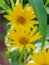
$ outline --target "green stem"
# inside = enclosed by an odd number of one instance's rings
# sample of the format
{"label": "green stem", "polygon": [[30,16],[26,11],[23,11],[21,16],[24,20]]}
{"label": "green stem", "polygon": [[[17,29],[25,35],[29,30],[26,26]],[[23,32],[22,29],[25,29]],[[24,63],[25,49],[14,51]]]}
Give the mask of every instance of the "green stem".
{"label": "green stem", "polygon": [[19,65],[22,65],[21,59],[22,61],[22,55],[19,60]]}
{"label": "green stem", "polygon": [[25,47],[24,48],[24,65],[26,65],[26,61],[27,53]]}

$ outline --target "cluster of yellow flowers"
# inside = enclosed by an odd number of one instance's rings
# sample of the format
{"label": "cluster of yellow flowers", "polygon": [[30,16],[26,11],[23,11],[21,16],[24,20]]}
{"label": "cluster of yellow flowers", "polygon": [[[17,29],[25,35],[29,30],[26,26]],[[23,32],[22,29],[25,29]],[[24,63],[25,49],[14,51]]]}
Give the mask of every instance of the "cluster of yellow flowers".
{"label": "cluster of yellow flowers", "polygon": [[[12,9],[7,11],[7,14],[9,15],[4,15],[4,16],[8,21],[9,19],[9,23],[6,25],[11,25],[11,28],[9,29],[5,38],[5,44],[10,46],[10,49],[17,48],[21,51],[24,47],[26,48],[28,52],[30,52],[30,48],[35,49],[35,46],[30,42],[34,42],[40,38],[41,38],[40,32],[37,32],[38,27],[33,25],[35,24],[39,24],[39,22],[33,19],[35,18],[36,18],[36,17],[33,10],[31,6],[30,7],[28,3],[23,10],[21,3],[17,2],[19,3],[16,3],[15,7]],[[31,58],[34,62],[34,63],[31,62],[25,65],[49,65],[49,58],[48,54],[49,56],[49,51],[47,52],[45,51],[47,50],[43,51],[42,53],[40,52],[37,53],[39,54],[35,54],[34,52],[33,56],[30,56]],[[32,29],[32,30],[31,31],[31,29]],[[42,60],[41,61],[41,59],[42,59]]]}
{"label": "cluster of yellow flowers", "polygon": [[[16,3],[15,7],[13,8],[13,10],[9,10],[7,11],[8,15],[4,15],[5,18],[8,19],[10,22],[7,25],[11,25],[11,28],[8,31],[7,35],[6,36],[5,42],[6,44],[10,44],[11,50],[12,48],[18,47],[20,51],[21,50],[25,47],[27,48],[28,52],[30,52],[30,48],[34,49],[35,47],[33,46],[33,44],[30,43],[33,42],[39,39],[41,37],[40,32],[37,32],[37,29],[38,27],[37,26],[34,26],[34,24],[39,24],[39,22],[33,19],[37,16],[35,16],[34,12],[31,6],[29,6],[29,4],[26,5],[24,9],[22,7],[21,3],[18,2],[18,3]],[[32,30],[29,29],[32,28]],[[37,33],[36,32],[37,32]]]}

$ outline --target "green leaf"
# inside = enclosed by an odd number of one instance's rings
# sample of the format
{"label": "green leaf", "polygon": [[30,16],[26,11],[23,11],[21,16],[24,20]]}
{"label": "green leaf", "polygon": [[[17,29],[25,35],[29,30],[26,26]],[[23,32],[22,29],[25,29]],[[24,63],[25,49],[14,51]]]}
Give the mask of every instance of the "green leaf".
{"label": "green leaf", "polygon": [[46,39],[49,40],[49,24],[47,27],[47,34]]}
{"label": "green leaf", "polygon": [[45,10],[44,5],[42,0],[29,0],[30,4],[33,8],[37,17],[38,21],[40,22],[39,27],[40,31],[42,35],[41,41],[42,45],[42,49],[45,43],[46,34],[47,26],[47,14]]}
{"label": "green leaf", "polygon": [[11,65],[19,65],[17,61],[15,61],[13,62],[12,60]]}
{"label": "green leaf", "polygon": [[5,13],[5,10],[0,10],[0,13]]}
{"label": "green leaf", "polygon": [[15,5],[13,0],[9,0],[11,1],[11,5],[14,10],[14,7]]}
{"label": "green leaf", "polygon": [[46,0],[45,6],[47,6],[49,4],[49,0]]}
{"label": "green leaf", "polygon": [[5,2],[5,0],[0,0],[0,7],[4,9],[5,10],[11,9],[10,8]]}

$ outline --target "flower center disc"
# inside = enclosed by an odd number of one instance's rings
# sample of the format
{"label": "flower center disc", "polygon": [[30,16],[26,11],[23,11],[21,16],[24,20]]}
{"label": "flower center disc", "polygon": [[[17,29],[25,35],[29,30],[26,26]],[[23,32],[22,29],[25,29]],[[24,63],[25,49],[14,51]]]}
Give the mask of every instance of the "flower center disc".
{"label": "flower center disc", "polygon": [[26,22],[24,17],[21,16],[17,18],[17,22],[20,24],[24,25],[25,23]]}
{"label": "flower center disc", "polygon": [[20,39],[19,42],[24,45],[25,45],[30,41],[25,37],[24,37]]}
{"label": "flower center disc", "polygon": [[43,64],[41,65],[49,65],[45,63]]}

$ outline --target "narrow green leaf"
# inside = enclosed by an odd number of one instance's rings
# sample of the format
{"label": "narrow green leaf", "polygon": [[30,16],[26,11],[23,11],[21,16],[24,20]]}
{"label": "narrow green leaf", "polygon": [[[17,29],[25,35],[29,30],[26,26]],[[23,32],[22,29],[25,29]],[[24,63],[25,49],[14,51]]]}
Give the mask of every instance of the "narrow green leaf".
{"label": "narrow green leaf", "polygon": [[12,8],[13,10],[15,5],[13,0],[9,0],[11,1],[11,3]]}
{"label": "narrow green leaf", "polygon": [[47,27],[47,34],[46,39],[49,40],[49,24]]}
{"label": "narrow green leaf", "polygon": [[49,0],[46,0],[45,6],[47,6],[49,4]]}
{"label": "narrow green leaf", "polygon": [[37,18],[39,21],[40,22],[39,27],[40,30],[42,35],[41,41],[42,45],[42,49],[45,43],[46,34],[47,26],[47,14],[45,10],[44,5],[42,0],[29,0],[30,4],[33,8],[37,17]]}
{"label": "narrow green leaf", "polygon": [[5,0],[0,0],[0,7],[4,9],[5,10],[11,9],[10,8],[5,2]]}

